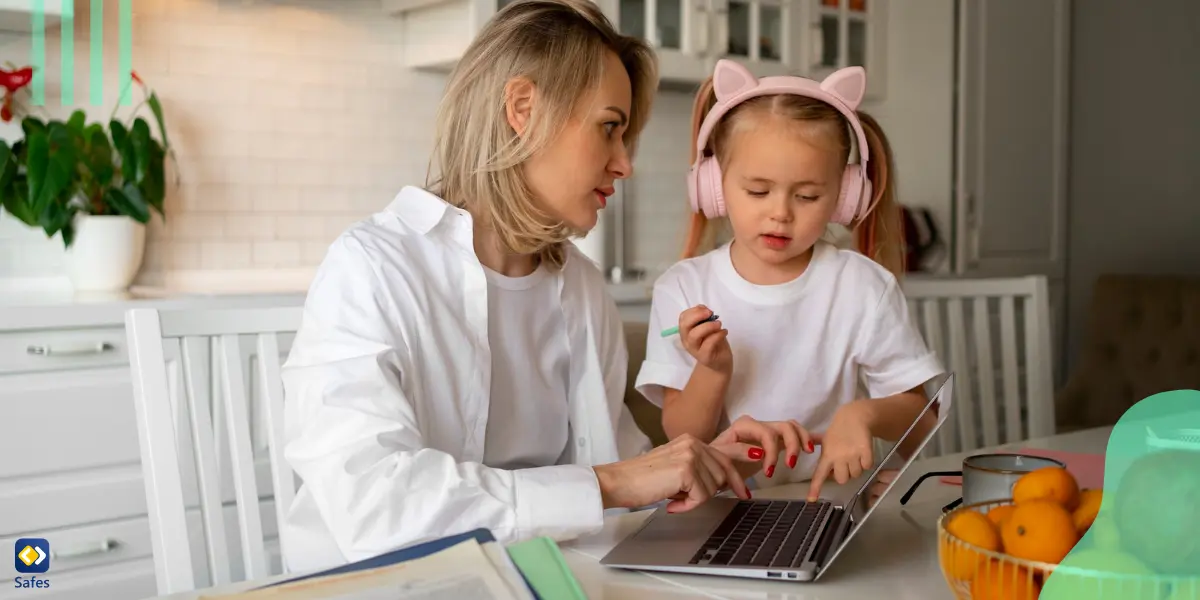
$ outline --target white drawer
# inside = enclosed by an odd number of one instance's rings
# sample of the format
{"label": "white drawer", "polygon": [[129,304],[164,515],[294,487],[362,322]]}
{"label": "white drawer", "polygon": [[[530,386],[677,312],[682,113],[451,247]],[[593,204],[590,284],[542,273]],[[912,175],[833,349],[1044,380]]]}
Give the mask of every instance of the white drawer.
{"label": "white drawer", "polygon": [[0,333],[0,373],[41,372],[67,369],[118,366],[128,367],[129,361],[125,331],[123,327],[26,330]]}
{"label": "white drawer", "polygon": [[0,478],[43,475],[61,471],[76,470],[140,462],[140,453],[132,399],[133,395],[128,368],[80,369],[69,373],[32,373],[0,376]]}
{"label": "white drawer", "polygon": [[10,579],[7,586],[0,586],[0,600],[16,599],[57,600],[139,600],[156,596],[156,584],[152,559],[147,558],[129,562],[77,570],[59,574],[53,569],[44,576],[51,582],[51,587],[42,589],[16,589]]}
{"label": "white drawer", "polygon": [[[55,598],[141,598],[156,595],[156,587],[153,569],[153,555],[148,518],[142,517],[49,531],[28,531],[6,536],[0,540],[0,547],[13,547],[16,540],[23,537],[45,538],[50,544],[51,562],[48,572],[37,577],[51,579],[51,589],[62,595]],[[192,562],[198,588],[210,587],[201,512],[197,509],[190,509],[186,514]],[[277,574],[281,572],[282,567],[273,500],[267,499],[258,503],[270,573]],[[232,578],[236,581],[244,579],[236,507],[227,504],[223,509],[227,542],[230,546],[228,559]],[[0,599],[7,597],[5,586],[0,586]],[[91,588],[89,584],[98,586],[90,596],[84,593]],[[39,599],[46,590],[37,590]],[[14,590],[27,593],[33,590]]]}

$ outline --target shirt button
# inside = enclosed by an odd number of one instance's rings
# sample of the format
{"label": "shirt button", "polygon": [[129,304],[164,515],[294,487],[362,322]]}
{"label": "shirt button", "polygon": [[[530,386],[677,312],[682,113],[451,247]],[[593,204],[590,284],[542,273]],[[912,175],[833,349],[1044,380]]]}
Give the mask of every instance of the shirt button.
{"label": "shirt button", "polygon": [[585,445],[585,439],[583,438],[579,438],[578,441],[578,446],[580,447],[584,447]]}

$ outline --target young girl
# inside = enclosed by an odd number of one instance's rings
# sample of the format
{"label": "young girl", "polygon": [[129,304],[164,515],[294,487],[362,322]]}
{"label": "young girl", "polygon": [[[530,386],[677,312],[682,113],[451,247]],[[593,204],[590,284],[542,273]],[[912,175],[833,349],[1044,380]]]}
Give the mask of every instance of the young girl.
{"label": "young girl", "polygon": [[[795,77],[770,77],[759,80],[739,64],[723,59],[700,91],[694,108],[692,161],[687,187],[694,214],[683,260],[666,271],[654,286],[646,358],[634,384],[647,399],[663,408],[663,426],[669,438],[689,434],[702,440],[759,439],[767,453],[758,485],[812,479],[809,496],[815,498],[827,476],[843,484],[873,466],[872,438],[897,441],[928,401],[922,386],[944,371],[911,324],[898,280],[902,270],[902,242],[886,139],[875,120],[856,110],[867,85],[861,67],[842,69],[821,82]],[[710,220],[727,216],[733,240],[697,257],[696,252]],[[821,239],[830,222],[852,227],[862,252],[842,250]],[[922,428],[935,424],[936,416],[929,415]]]}

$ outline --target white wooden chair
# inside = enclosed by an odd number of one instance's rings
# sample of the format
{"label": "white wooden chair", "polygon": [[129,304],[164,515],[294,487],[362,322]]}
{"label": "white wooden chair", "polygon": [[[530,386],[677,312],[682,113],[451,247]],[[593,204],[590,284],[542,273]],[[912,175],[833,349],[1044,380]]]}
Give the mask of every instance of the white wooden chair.
{"label": "white wooden chair", "polygon": [[[295,476],[283,460],[283,394],[279,363],[301,321],[302,306],[275,306],[267,308],[139,309],[127,311],[126,322],[138,431],[158,594],[168,594],[277,574],[283,570],[276,552],[268,551],[266,533],[277,532],[296,491]],[[268,456],[256,456],[256,450],[265,450]]]}
{"label": "white wooden chair", "polygon": [[910,315],[931,349],[942,359],[946,369],[955,373],[954,415],[940,429],[937,438],[927,445],[922,457],[975,450],[984,447],[1055,434],[1051,330],[1047,279],[1043,275],[1006,278],[907,278],[902,285],[907,298]]}

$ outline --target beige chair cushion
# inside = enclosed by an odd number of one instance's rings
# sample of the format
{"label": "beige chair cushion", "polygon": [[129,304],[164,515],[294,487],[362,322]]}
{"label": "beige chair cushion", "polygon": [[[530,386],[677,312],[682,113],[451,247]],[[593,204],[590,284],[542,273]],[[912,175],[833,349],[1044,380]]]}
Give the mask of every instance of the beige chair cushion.
{"label": "beige chair cushion", "polygon": [[626,321],[624,327],[629,359],[625,400],[639,428],[649,437],[656,447],[667,441],[661,422],[661,410],[647,400],[633,388],[644,358],[645,353],[648,324],[643,322]]}
{"label": "beige chair cushion", "polygon": [[1200,279],[1166,276],[1105,275],[1098,278],[1091,302],[1088,326],[1079,362],[1055,402],[1058,430],[1065,431],[1115,424],[1128,408],[1155,393],[1181,389],[1200,389]]}

